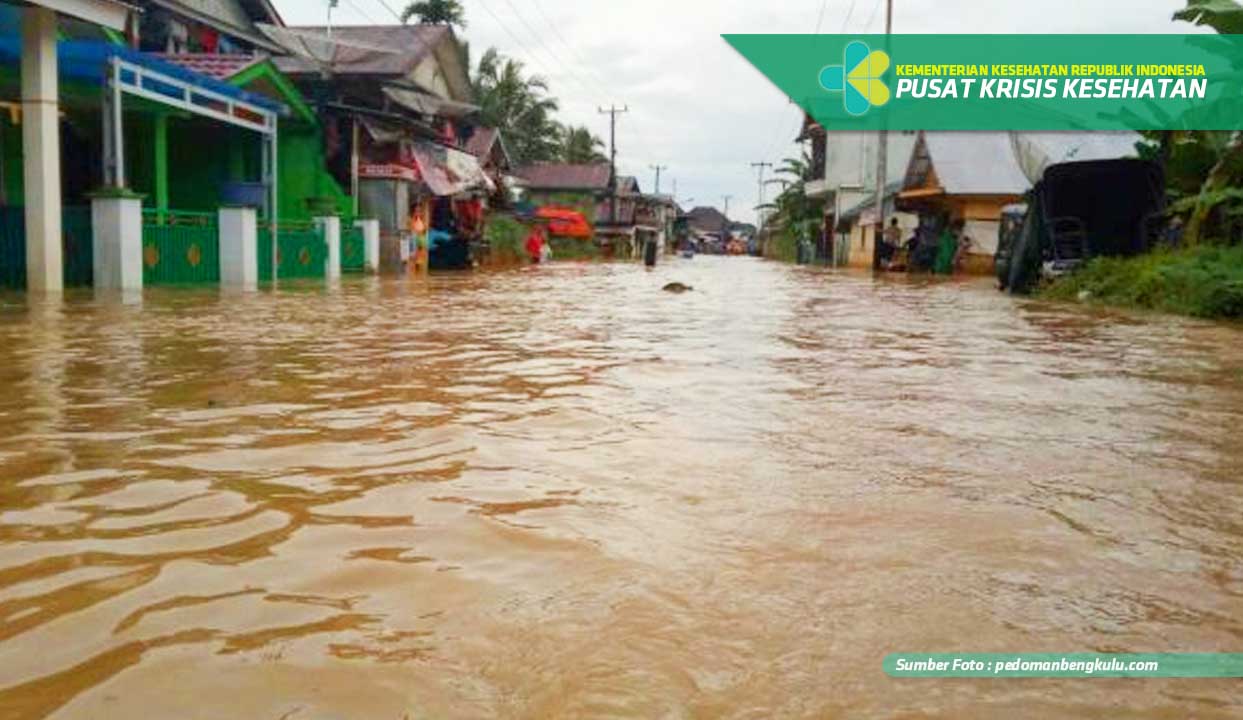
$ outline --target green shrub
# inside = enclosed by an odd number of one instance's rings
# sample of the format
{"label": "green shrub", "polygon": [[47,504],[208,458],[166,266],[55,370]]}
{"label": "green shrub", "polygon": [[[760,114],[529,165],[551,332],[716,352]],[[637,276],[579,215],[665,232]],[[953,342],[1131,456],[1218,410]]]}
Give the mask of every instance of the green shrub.
{"label": "green shrub", "polygon": [[600,249],[594,239],[588,239],[555,237],[550,240],[553,260],[587,260],[599,258],[601,254]]}
{"label": "green shrub", "polygon": [[529,231],[528,227],[511,216],[497,213],[490,215],[485,223],[484,232],[484,237],[488,244],[492,262],[517,262],[526,259],[525,246],[525,239]]}
{"label": "green shrub", "polygon": [[1099,303],[1143,308],[1208,318],[1243,318],[1243,247],[1202,246],[1179,251],[1159,251],[1132,258],[1096,258],[1075,272],[1056,281],[1041,291],[1043,297],[1068,300],[1085,300]]}

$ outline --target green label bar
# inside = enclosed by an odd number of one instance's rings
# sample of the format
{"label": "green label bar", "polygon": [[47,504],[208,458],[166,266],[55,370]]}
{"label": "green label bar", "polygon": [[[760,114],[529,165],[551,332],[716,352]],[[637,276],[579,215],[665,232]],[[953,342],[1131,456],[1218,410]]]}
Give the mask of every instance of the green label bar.
{"label": "green label bar", "polygon": [[1077,653],[983,653],[965,654],[943,653],[898,653],[886,656],[883,663],[884,671],[892,677],[911,678],[996,677],[1000,678],[1043,677],[1174,677],[1199,678],[1243,677],[1243,653],[1119,654]]}
{"label": "green label bar", "polygon": [[1243,35],[730,35],[723,36],[738,52],[828,130],[1243,130]]}

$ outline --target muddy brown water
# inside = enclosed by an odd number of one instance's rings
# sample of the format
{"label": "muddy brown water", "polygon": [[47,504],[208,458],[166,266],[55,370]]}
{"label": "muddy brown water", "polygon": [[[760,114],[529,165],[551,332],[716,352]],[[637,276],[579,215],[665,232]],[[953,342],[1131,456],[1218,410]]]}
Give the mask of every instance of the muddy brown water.
{"label": "muddy brown water", "polygon": [[[3,297],[0,330],[0,718],[670,718],[1243,716],[1243,680],[893,680],[881,672],[887,652],[1239,651],[1243,646],[1243,333],[1239,327],[1011,300],[980,282],[883,281],[750,260],[699,257],[657,267],[570,264],[414,281],[353,279],[329,290],[312,284],[236,297],[211,290],[149,291],[140,306],[71,295],[59,306]],[[660,291],[675,279],[696,288],[680,296]]]}

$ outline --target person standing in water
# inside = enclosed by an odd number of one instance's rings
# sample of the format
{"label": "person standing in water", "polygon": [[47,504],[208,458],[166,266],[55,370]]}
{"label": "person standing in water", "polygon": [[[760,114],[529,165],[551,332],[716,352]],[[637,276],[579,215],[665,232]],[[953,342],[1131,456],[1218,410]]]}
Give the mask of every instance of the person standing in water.
{"label": "person standing in water", "polygon": [[531,230],[526,239],[525,248],[532,264],[538,264],[541,260],[544,243],[542,228],[538,225],[534,225]]}
{"label": "person standing in water", "polygon": [[938,239],[937,251],[933,269],[936,274],[953,274],[958,246],[958,239],[964,226],[962,220],[956,220],[944,228]]}

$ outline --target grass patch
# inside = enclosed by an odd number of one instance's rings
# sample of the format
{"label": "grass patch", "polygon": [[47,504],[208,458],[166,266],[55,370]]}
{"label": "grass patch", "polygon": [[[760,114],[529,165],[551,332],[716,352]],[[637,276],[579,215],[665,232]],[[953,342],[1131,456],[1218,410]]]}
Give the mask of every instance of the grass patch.
{"label": "grass patch", "polygon": [[529,231],[527,226],[510,216],[497,213],[489,216],[485,223],[483,236],[488,243],[489,263],[518,263],[526,260],[525,239]]}
{"label": "grass patch", "polygon": [[1243,318],[1243,246],[1226,247],[1207,245],[1178,251],[1159,251],[1131,258],[1096,258],[1068,276],[1059,279],[1039,292],[1041,297],[1148,309],[1205,318]]}
{"label": "grass patch", "polygon": [[554,237],[550,239],[553,261],[568,260],[592,260],[601,257],[601,250],[594,240],[588,239]]}

